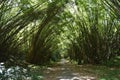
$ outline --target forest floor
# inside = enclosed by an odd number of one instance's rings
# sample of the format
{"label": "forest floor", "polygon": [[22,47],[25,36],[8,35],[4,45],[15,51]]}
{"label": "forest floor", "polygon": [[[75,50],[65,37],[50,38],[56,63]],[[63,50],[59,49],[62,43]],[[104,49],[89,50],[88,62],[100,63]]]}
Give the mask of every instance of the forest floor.
{"label": "forest floor", "polygon": [[[103,66],[87,65],[82,65],[72,64],[68,61],[63,59],[62,60],[54,65],[48,67],[44,69],[42,69],[42,73],[40,74],[43,76],[38,76],[39,78],[39,80],[120,80],[120,68],[110,68]],[[34,76],[35,74],[36,76],[36,71],[38,72],[40,70],[34,69],[36,70]],[[41,70],[40,71],[41,73]]]}
{"label": "forest floor", "polygon": [[97,79],[97,75],[90,73],[88,69],[84,67],[84,69],[82,65],[80,66],[74,65],[76,64],[71,64],[69,61],[62,59],[61,62],[59,62],[55,65],[51,67],[49,67],[43,72],[44,74],[44,80],[96,80]]}
{"label": "forest floor", "polygon": [[67,60],[63,59],[60,60],[62,61],[55,63],[45,66],[39,66],[30,64],[27,68],[25,68],[21,66],[13,66],[6,68],[8,67],[5,67],[4,63],[0,63],[0,80],[120,80],[120,67],[116,66],[113,67],[113,64],[111,67],[100,65],[92,65],[90,64],[78,65],[74,63],[74,64]]}

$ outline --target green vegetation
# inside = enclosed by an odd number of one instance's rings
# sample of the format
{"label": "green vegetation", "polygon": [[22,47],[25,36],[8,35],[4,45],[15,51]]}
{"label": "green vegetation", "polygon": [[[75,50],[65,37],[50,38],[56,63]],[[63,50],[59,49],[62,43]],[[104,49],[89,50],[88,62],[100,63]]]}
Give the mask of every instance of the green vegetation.
{"label": "green vegetation", "polygon": [[[8,70],[11,65],[14,69],[17,68],[12,66],[20,66],[25,68],[29,65],[32,64],[36,65],[45,66],[53,64],[53,63],[58,61],[63,57],[77,63],[78,65],[82,64],[103,65],[109,67],[114,67],[119,69],[120,65],[120,1],[118,0],[0,0],[0,63],[4,63],[4,68],[5,66]],[[119,74],[120,70],[114,70],[106,69],[106,73],[104,74],[109,74],[106,76],[111,76],[111,80],[113,80],[112,75]],[[106,77],[100,80],[105,80],[109,79],[105,76]],[[100,72],[105,70],[104,69],[100,69]],[[104,76],[102,73],[98,75]],[[114,80],[119,80],[116,78],[114,78]],[[1,71],[1,66],[0,69]]]}
{"label": "green vegetation", "polygon": [[[109,60],[114,57],[118,56],[120,52],[119,51],[119,42],[120,38],[118,34],[119,34],[119,25],[120,27],[119,20],[115,18],[118,17],[111,11],[109,10],[107,6],[105,6],[103,2],[99,0],[97,1],[93,0],[93,2],[89,1],[84,2],[85,0],[83,1],[81,0],[81,3],[79,0],[77,3],[78,6],[81,6],[78,9],[78,14],[76,14],[75,25],[73,26],[78,26],[79,32],[78,31],[78,36],[73,40],[72,41],[70,49],[68,51],[71,56],[80,64],[81,63],[85,63],[100,64],[107,60]],[[80,12],[82,11],[83,13]],[[74,58],[73,56],[74,54]]]}

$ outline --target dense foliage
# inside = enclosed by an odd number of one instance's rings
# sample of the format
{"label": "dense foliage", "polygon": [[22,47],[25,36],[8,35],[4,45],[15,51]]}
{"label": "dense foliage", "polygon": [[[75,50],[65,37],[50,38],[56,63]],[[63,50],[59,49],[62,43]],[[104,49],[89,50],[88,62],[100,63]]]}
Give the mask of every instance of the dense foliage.
{"label": "dense foliage", "polygon": [[16,60],[25,60],[30,63],[42,65],[46,65],[52,61],[59,61],[57,60],[61,58],[61,56],[71,57],[69,58],[76,61],[80,64],[83,63],[100,64],[106,61],[111,60],[114,58],[120,59],[119,57],[120,55],[120,7],[120,1],[118,0],[114,1],[110,0],[65,0],[67,1],[61,0],[1,0],[0,3],[0,62],[8,61],[12,61],[13,62]]}
{"label": "dense foliage", "polygon": [[79,64],[81,63],[85,63],[100,64],[104,62],[105,61],[110,60],[110,59],[120,55],[120,26],[119,15],[116,15],[111,9],[108,3],[104,3],[104,1],[98,0],[89,1],[85,0],[80,0],[82,1],[76,1],[78,10],[77,8],[75,19],[75,25],[72,26],[78,26],[79,32],[78,30],[78,35],[75,39],[71,41],[70,49],[68,50],[69,54],[71,57],[71,59],[77,60]]}

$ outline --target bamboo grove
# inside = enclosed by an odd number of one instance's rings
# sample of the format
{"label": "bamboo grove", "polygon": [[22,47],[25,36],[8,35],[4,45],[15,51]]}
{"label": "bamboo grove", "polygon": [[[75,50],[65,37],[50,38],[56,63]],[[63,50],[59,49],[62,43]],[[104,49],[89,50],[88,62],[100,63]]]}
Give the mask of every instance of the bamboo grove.
{"label": "bamboo grove", "polygon": [[1,0],[0,3],[0,62],[10,60],[21,60],[25,60],[30,63],[35,64],[44,65],[49,63],[52,61],[56,61],[61,58],[61,55],[67,55],[72,60],[74,60],[78,62],[78,64],[84,63],[97,64],[101,64],[105,61],[107,61],[118,56],[120,56],[120,1],[118,0]]}

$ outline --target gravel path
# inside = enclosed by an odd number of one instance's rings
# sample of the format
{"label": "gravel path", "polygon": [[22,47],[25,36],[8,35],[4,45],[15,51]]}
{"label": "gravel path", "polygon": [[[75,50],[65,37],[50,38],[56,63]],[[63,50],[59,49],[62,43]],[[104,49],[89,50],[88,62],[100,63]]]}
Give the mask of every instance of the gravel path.
{"label": "gravel path", "polygon": [[81,65],[82,66],[76,66],[78,65],[71,64],[66,60],[62,59],[61,62],[60,62],[57,64],[51,67],[49,67],[45,70],[43,72],[43,80],[97,80],[97,75],[94,74],[89,71],[91,70],[87,70],[89,69],[85,67]]}

